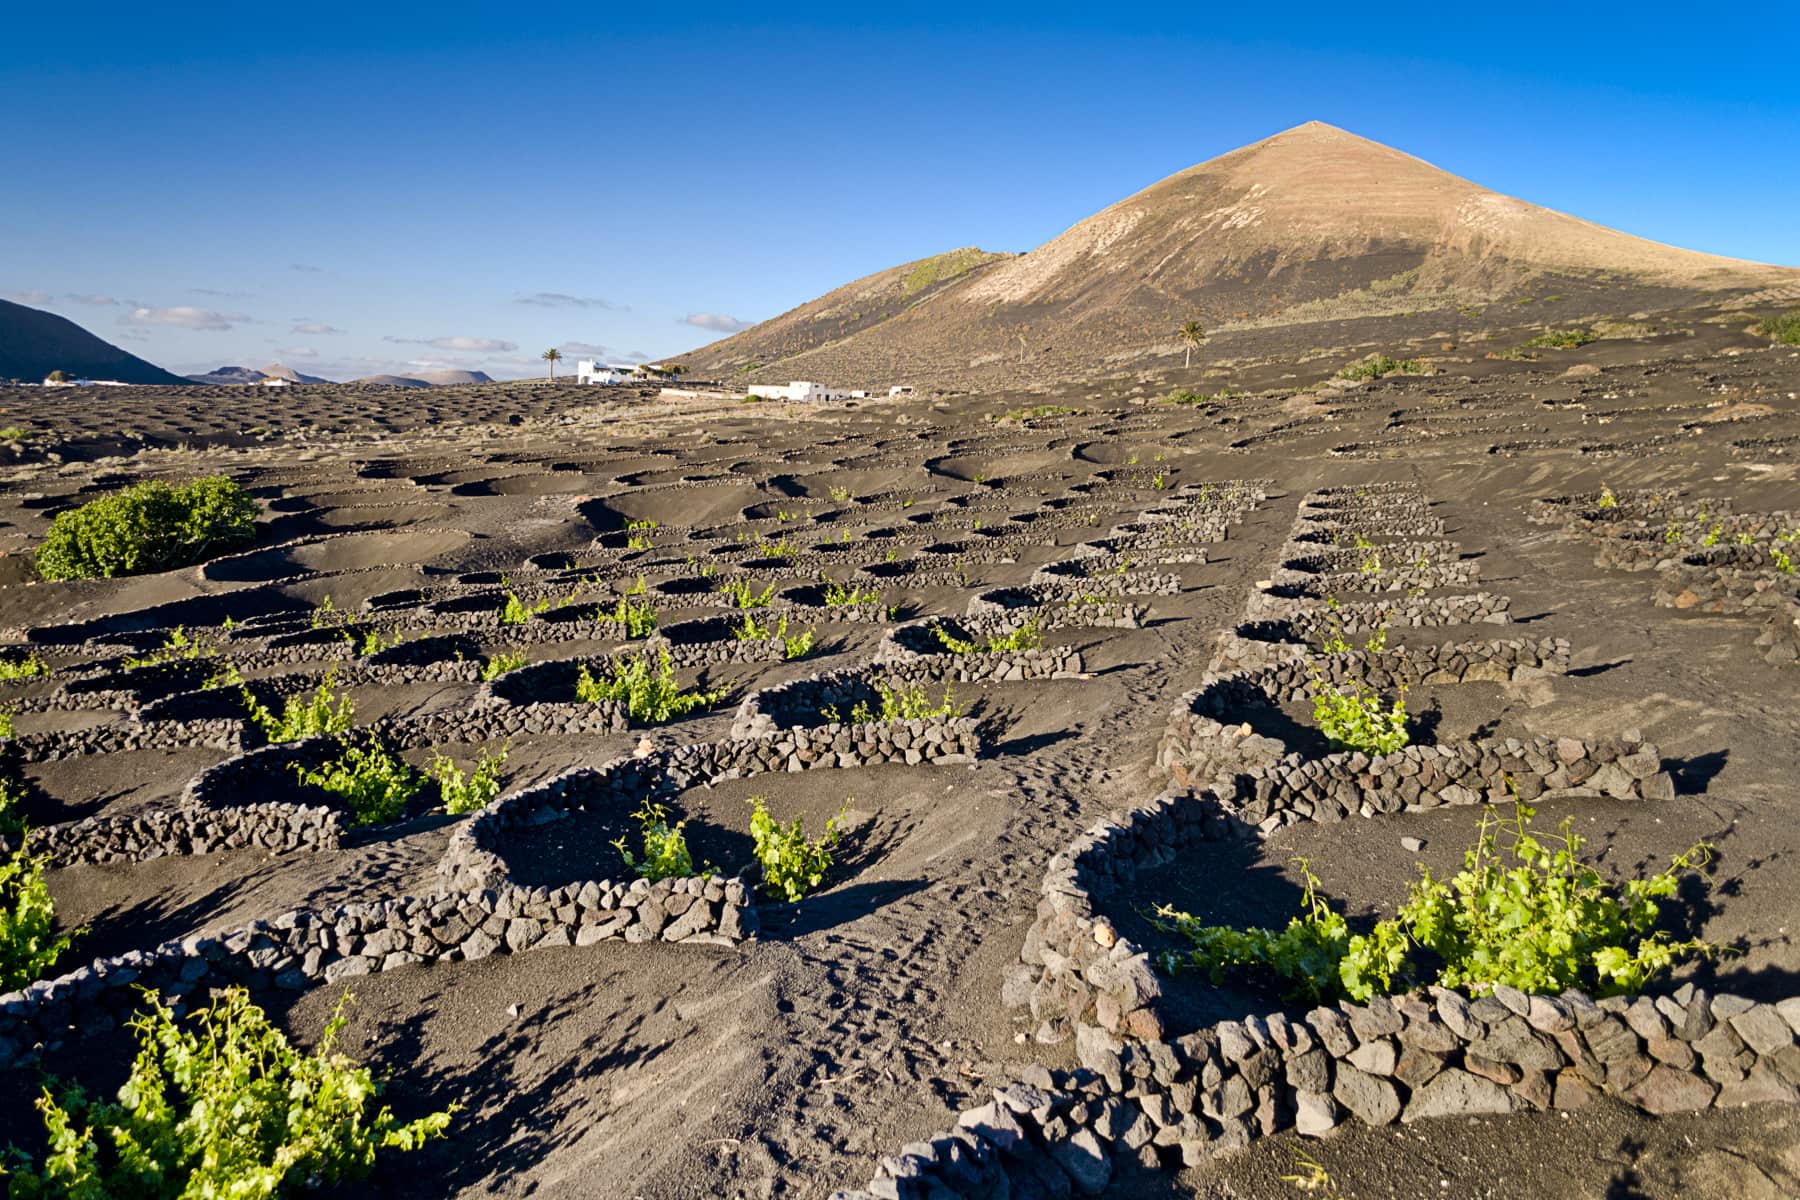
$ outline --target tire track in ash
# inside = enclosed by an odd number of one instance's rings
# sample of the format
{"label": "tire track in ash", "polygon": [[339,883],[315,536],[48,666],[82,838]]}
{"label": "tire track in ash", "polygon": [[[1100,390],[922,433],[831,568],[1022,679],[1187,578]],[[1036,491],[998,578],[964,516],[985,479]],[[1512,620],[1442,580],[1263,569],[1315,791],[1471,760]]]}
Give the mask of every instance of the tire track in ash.
{"label": "tire track in ash", "polygon": [[[874,1130],[897,1119],[923,1137],[972,1100],[983,1082],[962,1073],[968,1059],[1018,1058],[1016,1047],[977,1046],[948,1037],[954,1025],[945,1000],[989,938],[1017,936],[1035,910],[1038,881],[1047,861],[1084,826],[1141,793],[1167,706],[1205,668],[1217,630],[1236,623],[1250,588],[1290,530],[1295,500],[1283,496],[1265,501],[1233,528],[1201,586],[1183,597],[1201,610],[1158,628],[1158,653],[1107,676],[1103,695],[1119,694],[1073,727],[1076,735],[1021,757],[985,760],[970,771],[966,787],[1012,798],[1013,808],[1002,831],[991,840],[974,845],[927,887],[831,931],[805,935],[790,944],[798,959],[783,998],[792,1005],[790,1043],[808,1053],[788,1095],[770,1106],[759,1153],[774,1174],[762,1180],[739,1179],[740,1195],[813,1197],[871,1173],[879,1154],[891,1152],[898,1141]],[[985,1003],[998,1005],[998,978],[974,980]]]}

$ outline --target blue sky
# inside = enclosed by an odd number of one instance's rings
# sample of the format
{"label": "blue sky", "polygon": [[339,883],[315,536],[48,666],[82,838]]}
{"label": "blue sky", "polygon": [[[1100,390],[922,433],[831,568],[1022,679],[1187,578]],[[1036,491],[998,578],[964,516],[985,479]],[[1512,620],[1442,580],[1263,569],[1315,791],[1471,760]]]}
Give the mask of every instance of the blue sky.
{"label": "blue sky", "polygon": [[1642,236],[1719,254],[1800,265],[1800,90],[1792,75],[1800,9],[1763,5],[1671,14],[1636,7],[1628,27],[1597,8],[1265,8],[902,6],[846,17],[852,6],[356,5],[30,5],[10,13],[0,79],[0,294],[60,312],[152,361],[183,371],[276,360],[332,378],[442,364],[529,375],[545,346],[615,358],[673,355],[875,270],[963,245],[1022,251],[1164,175],[1312,118],[1332,122],[1499,190]]}

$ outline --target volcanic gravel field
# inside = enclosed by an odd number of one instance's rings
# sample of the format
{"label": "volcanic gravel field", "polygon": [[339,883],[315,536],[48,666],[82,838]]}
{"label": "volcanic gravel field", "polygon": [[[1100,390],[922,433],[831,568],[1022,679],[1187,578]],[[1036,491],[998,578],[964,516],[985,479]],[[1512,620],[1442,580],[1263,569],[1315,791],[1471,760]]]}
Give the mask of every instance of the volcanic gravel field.
{"label": "volcanic gravel field", "polygon": [[[1440,749],[1547,738],[1604,761],[1604,787],[1558,776],[1541,790],[1539,825],[1569,818],[1609,874],[1654,869],[1698,840],[1717,846],[1709,883],[1671,908],[1682,932],[1740,948],[1655,981],[1653,996],[1739,996],[1717,1018],[1800,997],[1794,765],[1800,746],[1800,586],[1771,553],[1800,522],[1800,354],[1700,310],[1577,349],[1489,359],[1530,331],[1424,354],[1434,373],[1344,384],[1329,377],[1372,343],[1031,392],[939,395],[820,408],[572,387],[0,390],[6,420],[37,430],[0,471],[0,622],[55,667],[47,678],[4,684],[33,829],[61,839],[49,886],[76,941],[60,968],[160,948],[220,964],[233,931],[313,912],[324,925],[309,966],[265,956],[247,979],[292,1036],[310,1045],[346,990],[354,996],[340,1045],[385,1073],[402,1117],[460,1104],[450,1137],[384,1161],[354,1195],[677,1197],[1048,1195],[1281,1197],[1308,1156],[1343,1197],[1767,1197],[1800,1195],[1799,1048],[1765,1048],[1727,1068],[1703,1045],[1705,1095],[1690,1113],[1616,1074],[1567,1105],[1519,1100],[1371,1127],[1346,1099],[1299,1107],[1277,1078],[1249,1111],[1178,1124],[1134,1067],[1133,1047],[1264,1016],[1251,1041],[1303,1022],[1309,1009],[1249,977],[1161,976],[1152,1027],[1068,1007],[1038,923],[1050,872],[1095,823],[1213,782],[1203,750],[1170,743],[1171,718],[1213,676],[1263,668],[1316,637],[1336,598],[1355,646],[1359,604],[1389,604],[1388,654],[1509,639],[1542,661],[1414,689],[1415,743]],[[748,871],[750,798],[815,833],[840,812],[846,836],[821,887],[798,903],[683,894],[655,921],[588,937],[507,923],[430,953],[331,949],[339,907],[477,892],[468,870],[523,906],[631,875],[610,842],[634,831],[633,801],[591,796],[564,814],[547,780],[612,761],[685,764],[678,749],[779,743],[774,769],[687,768],[658,795],[725,878]],[[1283,925],[1300,903],[1301,859],[1353,921],[1391,912],[1420,865],[1454,871],[1488,796],[1467,787],[1441,806],[1223,801],[1239,835],[1140,857],[1094,905],[1105,934],[1153,953],[1174,945],[1147,917],[1162,902],[1220,923]],[[412,763],[508,746],[501,800],[480,818],[430,811],[303,844],[85,854],[83,842],[190,805],[317,804],[244,729],[235,691],[203,686],[226,663],[270,697],[309,690],[328,675]],[[142,479],[228,473],[264,508],[255,546],[178,572],[69,584],[33,583],[29,556],[56,511]],[[718,704],[662,726],[606,725],[582,715],[573,675],[628,643],[621,626],[594,618],[641,584],[686,683],[726,692]],[[44,1073],[114,1088],[129,1064],[123,1032],[80,1020],[49,1033],[1,1032],[0,1143],[40,1146],[32,1101]],[[969,719],[812,749],[817,675],[947,682]],[[1218,717],[1250,751],[1324,757],[1307,703],[1290,696]],[[733,641],[727,582],[776,593],[764,616],[818,632],[809,658]],[[985,668],[934,648],[933,623],[978,634],[1040,621],[1043,650]],[[179,629],[209,649],[207,671],[129,666]],[[966,1132],[1012,1119],[1035,1121],[1012,1156]],[[849,609],[824,604],[821,574],[880,597]],[[1387,590],[1355,555],[1388,546],[1381,569],[1422,573]],[[484,685],[479,664],[507,650],[530,665]],[[518,626],[497,619],[509,595],[546,607]],[[370,631],[405,639],[370,658],[350,643]],[[1191,404],[1159,401],[1172,386],[1218,394]],[[1294,1131],[1326,1111],[1329,1137]]]}

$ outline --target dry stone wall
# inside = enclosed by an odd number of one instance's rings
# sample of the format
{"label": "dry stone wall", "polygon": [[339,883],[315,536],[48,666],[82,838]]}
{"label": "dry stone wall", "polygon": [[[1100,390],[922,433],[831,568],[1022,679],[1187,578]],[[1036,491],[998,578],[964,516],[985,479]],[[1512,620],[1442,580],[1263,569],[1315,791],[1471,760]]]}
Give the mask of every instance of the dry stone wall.
{"label": "dry stone wall", "polygon": [[[1158,757],[1165,768],[1199,766],[1207,785],[1177,789],[1091,828],[1047,865],[1038,909],[1002,998],[1033,1012],[1041,1041],[1073,1040],[1079,1068],[1063,1072],[1034,1067],[940,1133],[885,1157],[865,1188],[836,1193],[837,1199],[1101,1194],[1122,1165],[1193,1165],[1281,1130],[1321,1136],[1350,1120],[1378,1126],[1449,1116],[1575,1109],[1608,1095],[1657,1114],[1800,1100],[1800,998],[1769,1005],[1685,985],[1657,994],[1595,1000],[1579,992],[1533,997],[1503,986],[1477,997],[1444,988],[1231,1021],[1180,1034],[1164,1011],[1163,981],[1149,953],[1121,935],[1097,903],[1133,883],[1140,869],[1165,864],[1205,842],[1260,838],[1290,819],[1333,820],[1442,803],[1497,801],[1540,787],[1570,787],[1651,801],[1674,795],[1658,753],[1634,735],[1588,743],[1570,739],[1500,739],[1453,748],[1419,747],[1406,769],[1357,754],[1333,766],[1304,763],[1236,721],[1244,707],[1306,695],[1315,671],[1334,682],[1377,687],[1508,679],[1567,670],[1570,646],[1560,639],[1499,641],[1310,657],[1302,644],[1227,636],[1211,674],[1175,708]],[[1309,501],[1313,508],[1348,511],[1341,490]],[[1406,485],[1375,485],[1374,491],[1404,501]]]}
{"label": "dry stone wall", "polygon": [[1736,512],[1731,497],[1684,497],[1651,491],[1550,497],[1533,503],[1532,520],[1559,526],[1565,535],[1594,544],[1596,565],[1615,570],[1656,573],[1652,602],[1663,607],[1728,615],[1750,615],[1761,621],[1754,644],[1768,662],[1781,666],[1796,661],[1787,613],[1800,601],[1800,510]]}

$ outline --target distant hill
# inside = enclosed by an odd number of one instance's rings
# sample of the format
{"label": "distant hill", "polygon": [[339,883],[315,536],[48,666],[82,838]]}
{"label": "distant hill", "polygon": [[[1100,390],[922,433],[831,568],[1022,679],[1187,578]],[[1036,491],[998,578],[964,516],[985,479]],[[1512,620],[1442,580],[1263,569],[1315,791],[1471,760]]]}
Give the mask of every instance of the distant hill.
{"label": "distant hill", "polygon": [[333,382],[327,379],[302,374],[280,363],[274,363],[262,369],[249,368],[238,366],[225,366],[203,374],[186,376],[189,381],[205,384],[258,384],[265,378],[280,378],[292,383],[319,384]]}
{"label": "distant hill", "polygon": [[438,369],[419,372],[404,376],[392,374],[380,374],[355,379],[354,383],[410,387],[428,387],[455,384],[492,382],[491,377],[484,372],[455,369]]}
{"label": "distant hill", "polygon": [[51,372],[59,369],[72,378],[100,379],[143,384],[181,384],[185,380],[99,338],[72,321],[52,313],[0,299],[0,378],[37,383]]}
{"label": "distant hill", "polygon": [[184,378],[196,383],[207,384],[255,384],[264,376],[260,370],[238,366],[224,366],[209,372],[189,375]]}
{"label": "distant hill", "polygon": [[390,374],[377,374],[352,380],[352,384],[360,384],[394,386],[416,388],[423,388],[434,386],[421,379]]}
{"label": "distant hill", "polygon": [[969,382],[1021,372],[1078,377],[1121,369],[1136,360],[1180,355],[1176,326],[1196,318],[1211,330],[1237,323],[1294,323],[1457,307],[1515,296],[1533,287],[1578,296],[1598,313],[1641,307],[1647,292],[1674,302],[1713,291],[1800,285],[1800,270],[1712,256],[1651,242],[1484,189],[1411,156],[1320,122],[1312,122],[1177,173],[1086,219],[1039,248],[1013,257],[963,250],[871,275],[738,334],[680,356],[698,375],[768,381],[811,379],[847,386],[942,380]]}
{"label": "distant hill", "polygon": [[284,379],[291,383],[319,384],[333,382],[327,379],[303,374],[281,363],[273,363],[263,368],[262,374],[266,377]]}
{"label": "distant hill", "polygon": [[484,372],[454,369],[439,369],[412,373],[409,377],[433,385],[440,385],[464,383],[483,383],[492,382],[491,377]]}

